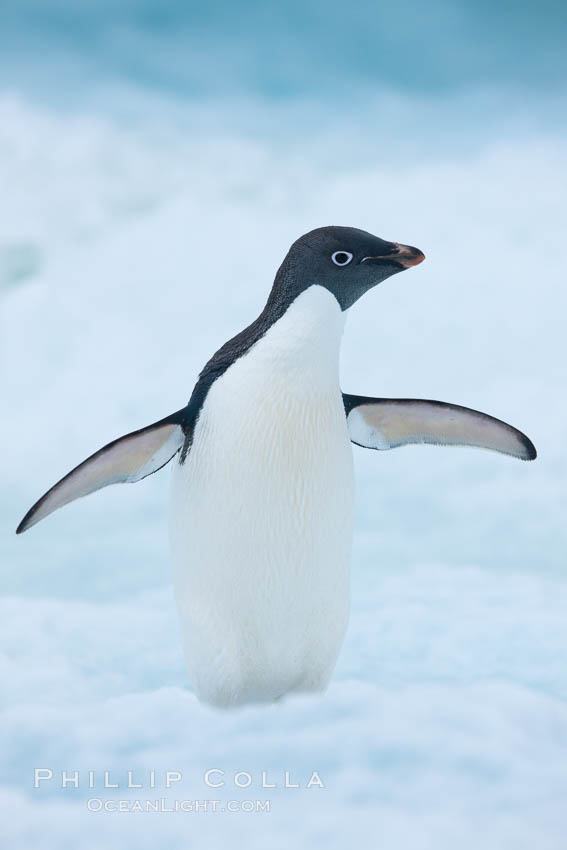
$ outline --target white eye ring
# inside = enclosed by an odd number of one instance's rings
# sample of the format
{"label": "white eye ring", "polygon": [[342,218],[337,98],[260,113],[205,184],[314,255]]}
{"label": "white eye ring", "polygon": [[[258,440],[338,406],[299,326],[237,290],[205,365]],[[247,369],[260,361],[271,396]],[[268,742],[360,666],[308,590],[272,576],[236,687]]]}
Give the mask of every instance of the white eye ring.
{"label": "white eye ring", "polygon": [[343,267],[347,265],[351,262],[353,258],[353,254],[346,251],[340,250],[333,253],[331,258],[333,262],[339,267]]}

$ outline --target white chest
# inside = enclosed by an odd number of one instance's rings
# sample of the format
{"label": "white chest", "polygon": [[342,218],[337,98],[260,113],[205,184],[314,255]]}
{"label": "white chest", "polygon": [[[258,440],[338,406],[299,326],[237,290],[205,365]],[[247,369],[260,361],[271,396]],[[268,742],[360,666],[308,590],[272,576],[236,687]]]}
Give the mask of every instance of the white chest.
{"label": "white chest", "polygon": [[203,406],[185,464],[175,468],[172,489],[171,536],[174,561],[174,579],[185,652],[193,683],[201,698],[223,705],[254,700],[275,699],[288,691],[324,687],[331,672],[346,628],[349,602],[349,562],[352,528],[353,492],[352,456],[338,379],[338,354],[344,319],[334,297],[320,286],[305,291],[260,341],[213,384]]}

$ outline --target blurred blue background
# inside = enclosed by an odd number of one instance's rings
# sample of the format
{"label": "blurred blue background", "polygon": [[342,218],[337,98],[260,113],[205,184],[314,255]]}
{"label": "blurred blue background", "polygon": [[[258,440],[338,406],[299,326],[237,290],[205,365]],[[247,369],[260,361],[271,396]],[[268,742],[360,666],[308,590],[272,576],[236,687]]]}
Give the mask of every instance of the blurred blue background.
{"label": "blurred blue background", "polygon": [[54,96],[53,86],[67,94],[84,86],[128,81],[164,92],[201,96],[251,92],[271,97],[353,95],[357,85],[388,86],[411,92],[448,92],[468,86],[508,84],[532,90],[561,88],[565,72],[565,4],[552,1],[516,3],[506,0],[496,4],[483,0],[434,0],[425,4],[404,0],[397,3],[357,2],[347,5],[323,0],[290,0],[284,3],[232,3],[221,0],[204,4],[148,0],[81,0],[73,4],[59,0],[7,0],[3,3],[4,71],[7,84],[32,84]]}
{"label": "blurred blue background", "polygon": [[[2,794],[11,816],[5,822],[9,847],[152,847],[343,848],[347,843],[413,850],[563,848],[567,822],[567,643],[565,551],[565,337],[566,8],[564,3],[408,2],[215,3],[4,0],[0,13],[0,359],[3,398],[0,550],[2,557]],[[101,444],[177,410],[188,399],[198,371],[216,348],[258,314],[287,246],[303,231],[329,223],[357,226],[424,249],[427,263],[380,286],[349,312],[340,375],[346,393],[435,398],[476,407],[511,422],[530,435],[540,454],[532,465],[481,451],[412,447],[385,453],[355,451],[358,490],[350,629],[331,688],[323,698],[290,700],[279,706],[221,714],[197,705],[183,667],[170,585],[167,539],[168,469],[135,487],[111,488],[66,508],[18,540],[13,532],[24,511],[47,487]],[[88,796],[112,798],[272,799],[270,814],[94,814],[85,810]],[[33,767],[88,771],[183,771],[182,787],[143,791],[33,787]],[[201,775],[212,767],[252,772],[252,788],[207,790]],[[262,769],[282,785],[286,769],[303,784],[318,769],[326,788],[262,790]]]}

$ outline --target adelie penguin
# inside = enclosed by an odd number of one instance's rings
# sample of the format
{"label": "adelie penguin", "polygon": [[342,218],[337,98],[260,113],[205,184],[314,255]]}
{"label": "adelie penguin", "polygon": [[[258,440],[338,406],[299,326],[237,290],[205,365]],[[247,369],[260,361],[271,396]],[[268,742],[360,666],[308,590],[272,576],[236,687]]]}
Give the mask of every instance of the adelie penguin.
{"label": "adelie penguin", "polygon": [[194,689],[201,700],[220,706],[276,700],[291,692],[322,691],[330,679],[346,630],[349,613],[349,565],[353,524],[354,480],[351,442],[370,449],[386,450],[412,443],[472,446],[495,450],[526,461],[536,458],[535,447],[523,433],[494,417],[460,406],[437,401],[365,397],[342,393],[339,384],[339,350],[347,310],[364,294],[389,277],[424,261],[421,251],[348,227],[323,227],[303,235],[291,247],[277,273],[265,307],[254,322],[219,349],[201,371],[187,407],[107,445],[72,470],[31,508],[17,530],[22,532],[67,503],[113,483],[139,481],[173,461],[170,532],[174,569],[174,584],[185,656]]}

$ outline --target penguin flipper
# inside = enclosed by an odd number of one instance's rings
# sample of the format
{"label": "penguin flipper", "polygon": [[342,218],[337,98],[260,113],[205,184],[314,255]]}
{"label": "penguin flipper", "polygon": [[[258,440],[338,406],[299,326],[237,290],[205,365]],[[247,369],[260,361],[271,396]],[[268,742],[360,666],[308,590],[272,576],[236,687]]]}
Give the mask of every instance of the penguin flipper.
{"label": "penguin flipper", "polygon": [[45,493],[27,513],[15,532],[20,534],[62,506],[111,484],[126,482],[136,482],[157,471],[169,462],[182,447],[184,442],[183,426],[186,409],[183,409],[147,427],[130,433],[107,444],[76,467]]}
{"label": "penguin flipper", "polygon": [[342,394],[351,442],[364,447],[381,450],[386,450],[409,444],[429,444],[479,447],[500,452],[524,460],[534,460],[538,454],[530,439],[520,431],[505,422],[473,409],[438,401],[413,399],[392,399],[372,398]]}

